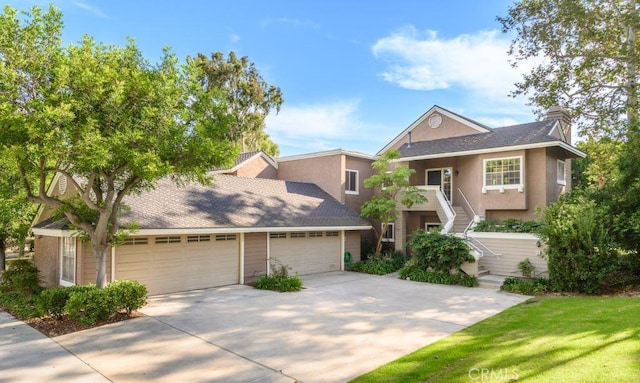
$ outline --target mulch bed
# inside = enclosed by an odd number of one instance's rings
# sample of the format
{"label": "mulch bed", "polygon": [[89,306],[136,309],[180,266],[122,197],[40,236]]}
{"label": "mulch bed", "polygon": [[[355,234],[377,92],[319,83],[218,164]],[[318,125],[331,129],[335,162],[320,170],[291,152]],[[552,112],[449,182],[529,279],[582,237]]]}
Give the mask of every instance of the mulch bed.
{"label": "mulch bed", "polygon": [[54,337],[87,329],[93,328],[134,318],[144,316],[141,312],[133,311],[129,317],[125,312],[119,313],[104,321],[100,321],[93,325],[84,325],[71,318],[66,314],[59,319],[57,319],[47,316],[38,318],[24,319],[25,323],[48,337]]}

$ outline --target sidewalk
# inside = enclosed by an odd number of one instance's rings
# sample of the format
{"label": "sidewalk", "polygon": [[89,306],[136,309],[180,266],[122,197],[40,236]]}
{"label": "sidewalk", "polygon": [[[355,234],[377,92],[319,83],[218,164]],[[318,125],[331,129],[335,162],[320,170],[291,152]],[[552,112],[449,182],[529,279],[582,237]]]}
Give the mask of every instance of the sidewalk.
{"label": "sidewalk", "polygon": [[0,372],[0,382],[20,382],[24,381],[39,382],[108,382],[110,381],[55,342],[24,323],[16,320],[6,312],[0,310]]}

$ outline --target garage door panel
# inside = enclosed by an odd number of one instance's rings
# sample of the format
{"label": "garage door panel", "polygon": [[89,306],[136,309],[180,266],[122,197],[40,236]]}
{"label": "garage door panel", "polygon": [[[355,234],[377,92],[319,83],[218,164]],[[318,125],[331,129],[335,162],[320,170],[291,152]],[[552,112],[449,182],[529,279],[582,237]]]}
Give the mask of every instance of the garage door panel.
{"label": "garage door panel", "polygon": [[238,240],[198,242],[188,243],[183,236],[182,243],[137,245],[123,246],[116,249],[116,279],[135,279],[146,285],[150,295],[182,291],[219,286],[238,283],[239,275],[239,269]]}
{"label": "garage door panel", "polygon": [[270,244],[271,248],[270,255],[291,268],[290,272],[302,275],[340,270],[340,237],[314,237],[292,238],[289,236],[286,238],[277,238],[271,239]]}

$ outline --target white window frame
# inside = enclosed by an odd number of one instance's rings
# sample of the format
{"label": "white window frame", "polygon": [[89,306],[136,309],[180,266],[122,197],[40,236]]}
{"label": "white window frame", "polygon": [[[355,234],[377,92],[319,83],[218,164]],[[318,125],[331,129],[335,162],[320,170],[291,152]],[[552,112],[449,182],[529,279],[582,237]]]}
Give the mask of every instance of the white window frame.
{"label": "white window frame", "polygon": [[[60,237],[60,261],[59,284],[62,286],[72,286],[76,284],[76,280],[77,248],[77,241],[75,237]],[[65,263],[66,259],[70,259],[71,263],[71,275],[68,276],[73,280],[64,279]]]}
{"label": "white window frame", "polygon": [[[557,183],[560,185],[566,185],[566,164],[564,160],[559,160],[558,158],[556,167],[557,175]],[[560,167],[562,167],[562,169],[560,172]]]}
{"label": "white window frame", "polygon": [[425,225],[424,230],[428,232],[430,231],[430,229],[438,227],[438,228],[442,229],[443,226],[442,223],[436,222],[425,222]]}
{"label": "white window frame", "polygon": [[[508,157],[489,158],[483,160],[483,193],[489,190],[498,190],[503,191],[506,189],[516,189],[522,192],[524,185],[524,160],[523,156],[510,156]],[[519,173],[520,183],[516,184],[486,185],[487,178],[486,177],[487,173],[486,170],[487,162],[492,161],[496,161],[503,160],[501,161],[519,159],[520,163],[520,168]]]}
{"label": "white window frame", "polygon": [[[345,169],[345,194],[356,195],[360,194],[359,193],[359,171],[354,169]],[[349,172],[355,173],[355,190],[350,190],[347,188],[348,184],[349,176]]]}
{"label": "white window frame", "polygon": [[[382,231],[383,229],[384,224],[381,224],[381,228],[382,242],[395,242],[395,223],[393,222],[388,222],[386,227],[386,231]],[[386,237],[386,233],[389,233],[390,230],[391,236],[392,237]]]}

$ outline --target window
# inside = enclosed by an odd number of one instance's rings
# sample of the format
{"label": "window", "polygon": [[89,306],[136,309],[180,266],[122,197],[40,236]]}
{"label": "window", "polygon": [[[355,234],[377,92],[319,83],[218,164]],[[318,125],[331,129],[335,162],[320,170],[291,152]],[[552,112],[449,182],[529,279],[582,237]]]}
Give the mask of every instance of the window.
{"label": "window", "polygon": [[358,178],[359,172],[356,170],[351,170],[347,169],[345,172],[345,193],[348,194],[357,194],[359,193],[358,188]]}
{"label": "window", "polygon": [[61,242],[62,240],[61,249],[61,258],[60,281],[60,285],[67,286],[76,284],[75,283],[76,255],[76,238],[72,237],[65,237],[61,238]]}
{"label": "window", "polygon": [[235,234],[218,234],[220,235],[216,235],[215,240],[218,241],[235,241],[237,237],[236,236]]}
{"label": "window", "polygon": [[290,235],[291,238],[304,238],[306,237],[306,233],[304,232],[292,232]]}
{"label": "window", "polygon": [[520,188],[522,182],[522,157],[512,157],[510,158],[484,160],[484,189]]}
{"label": "window", "polygon": [[385,231],[383,233],[382,241],[385,242],[394,242],[395,240],[395,224],[392,222],[386,224],[386,227],[384,227]]}
{"label": "window", "polygon": [[309,232],[309,236],[310,238],[321,237],[323,236],[323,232]]}
{"label": "window", "polygon": [[442,225],[439,223],[425,223],[425,231],[430,232],[430,231],[435,229],[435,230],[439,231],[442,229]]}
{"label": "window", "polygon": [[338,231],[327,231],[329,232],[325,232],[325,237],[338,237],[339,235]]}
{"label": "window", "polygon": [[561,185],[566,185],[566,170],[565,161],[559,160],[557,160],[557,183]]}
{"label": "window", "polygon": [[180,243],[181,241],[181,237],[179,236],[162,236],[158,237],[155,237],[155,241],[153,241],[157,244],[161,244]]}
{"label": "window", "polygon": [[287,238],[287,233],[270,233],[270,239],[282,239]]}
{"label": "window", "polygon": [[191,243],[194,242],[210,242],[211,238],[211,236],[209,235],[190,235],[188,236],[187,237],[187,242]]}
{"label": "window", "polygon": [[146,237],[129,237],[124,241],[123,245],[147,245],[148,243],[148,238]]}

